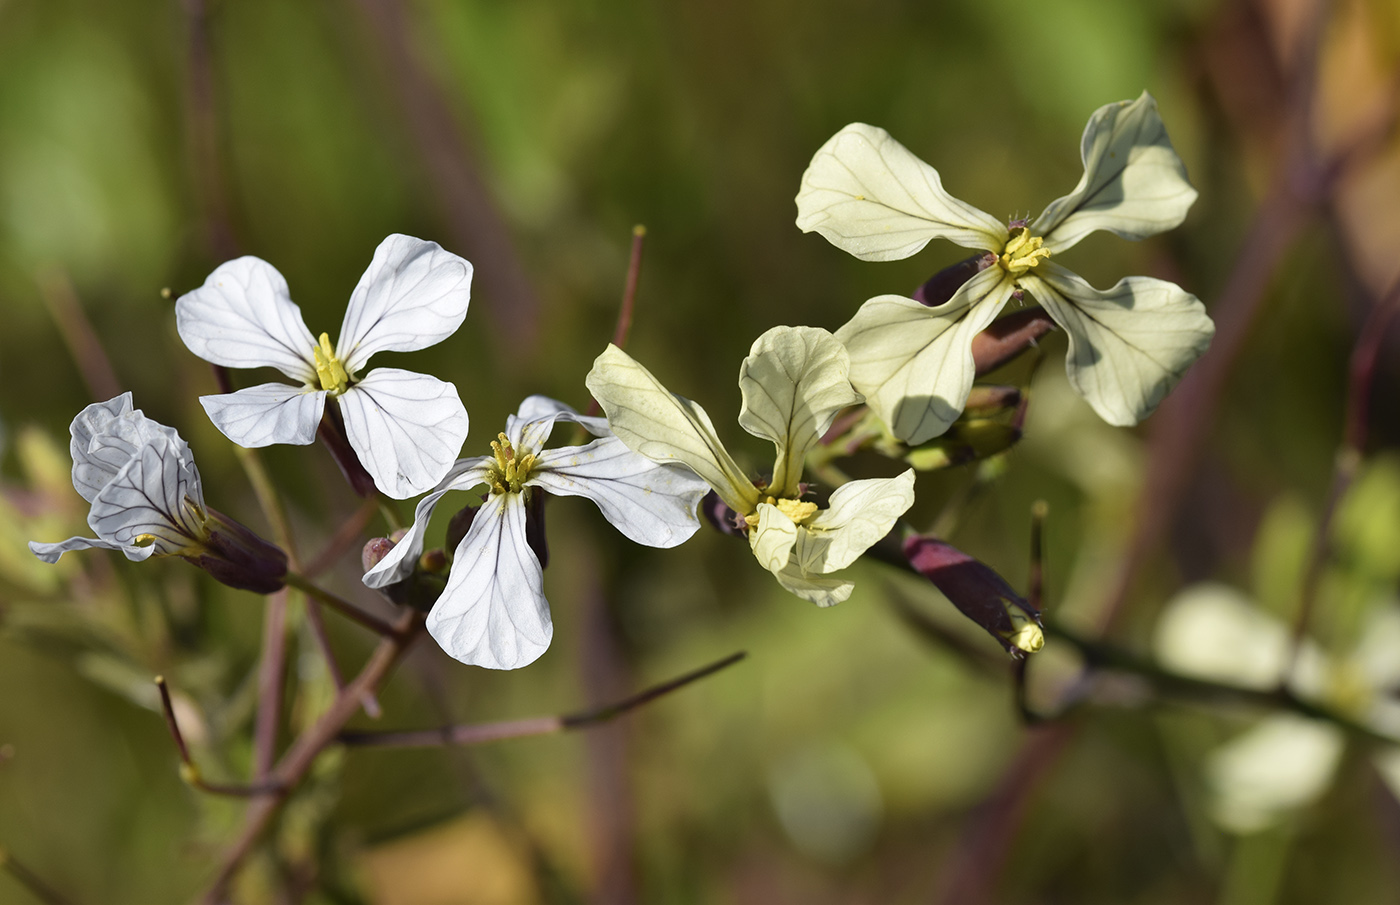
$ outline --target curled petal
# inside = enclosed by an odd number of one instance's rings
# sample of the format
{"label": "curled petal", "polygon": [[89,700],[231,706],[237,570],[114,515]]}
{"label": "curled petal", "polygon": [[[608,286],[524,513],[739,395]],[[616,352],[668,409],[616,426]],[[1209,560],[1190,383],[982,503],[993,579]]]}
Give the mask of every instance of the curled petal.
{"label": "curled petal", "polygon": [[914,470],[909,469],[895,478],[858,480],[847,483],[832,493],[828,508],[820,512],[808,525],[797,545],[795,558],[805,573],[829,573],[849,566],[869,548],[888,534],[898,519],[914,503]]}
{"label": "curled petal", "polygon": [[1120,426],[1132,425],[1147,417],[1208,347],[1215,327],[1199,300],[1172,283],[1147,277],[1126,277],[1107,291],[1096,290],[1076,274],[1047,261],[1020,282],[1068,334],[1067,372],[1071,385],[1107,423]]}
{"label": "curled petal", "polygon": [[447,474],[468,433],[468,416],[453,385],[429,376],[398,369],[379,368],[338,397],[348,441],[382,493],[397,499],[406,499],[428,490]]}
{"label": "curled petal", "polygon": [[496,669],[516,669],[535,661],[549,646],[552,636],[552,622],[542,588],[542,569],[526,538],[526,507],[520,494],[491,494],[474,519],[470,529],[457,549],[449,582],[427,618],[427,629],[445,652],[461,662]]}
{"label": "curled petal", "polygon": [[416,505],[413,523],[401,539],[371,568],[363,576],[363,583],[370,588],[381,589],[403,580],[409,576],[423,551],[425,535],[435,508],[446,493],[456,490],[464,491],[483,482],[491,460],[485,457],[475,457],[457,461],[442,482],[430,493],[424,496]]}
{"label": "curled petal", "polygon": [[349,301],[337,345],[337,355],[352,374],[365,366],[370,356],[379,351],[412,351],[428,347],[446,339],[461,326],[468,308],[473,267],[468,261],[439,247],[436,243],[398,234],[387,237],[377,248],[370,265],[362,276]]}
{"label": "curled petal", "polygon": [[542,395],[532,395],[522,402],[517,412],[507,418],[506,434],[511,443],[526,450],[539,451],[548,440],[556,421],[564,421],[578,424],[595,437],[612,437],[605,417],[580,415],[576,410],[564,403]]}
{"label": "curled petal", "polygon": [[944,433],[962,411],[976,373],[971,351],[972,339],[1000,313],[1016,286],[999,266],[974,275],[946,304],[930,309],[911,299],[893,295],[879,296],[866,302],[852,320],[838,330],[835,337],[847,346],[851,360],[851,382],[897,437],[914,445]]}
{"label": "curled petal", "polygon": [[231,394],[201,396],[200,401],[214,425],[233,442],[245,448],[259,448],[275,444],[308,445],[314,442],[322,416],[327,392],[273,383],[246,388]]}
{"label": "curled petal", "polygon": [[1101,107],[1091,116],[1080,145],[1085,172],[1073,192],[1051,203],[1029,228],[1032,233],[1044,237],[1044,246],[1056,254],[1072,246],[1089,233],[1100,228],[1135,241],[1179,226],[1198,194],[1187,179],[1185,167],[1171,145],[1153,98],[1145,92],[1133,102],[1123,101]]}
{"label": "curled petal", "polygon": [[[207,535],[204,512],[192,505],[197,473],[192,480],[173,444],[164,440],[147,443],[102,490],[93,501],[87,521],[100,539],[120,545],[131,559],[144,559],[148,555],[134,556],[132,551],[149,546],[155,554],[168,555],[199,545]],[[146,534],[154,541],[138,545],[137,540]]]}
{"label": "curled petal", "polygon": [[806,453],[813,448],[842,408],[863,401],[849,383],[850,360],[845,348],[826,330],[808,327],[776,327],[759,336],[741,367],[739,381],[743,402],[738,423],[752,435],[772,441],[777,448],[777,459],[768,492],[778,496],[796,496]]}
{"label": "curled petal", "polygon": [[671,393],[645,368],[612,344],[596,360],[586,379],[587,386],[607,414],[611,431],[633,451],[662,464],[679,463],[688,467],[709,484],[726,504],[739,513],[751,513],[758,500],[758,491],[724,448],[703,408],[689,400]]}
{"label": "curled petal", "polygon": [[1342,755],[1345,739],[1336,727],[1292,714],[1278,714],[1265,718],[1259,725],[1212,753],[1205,766],[1213,797],[1212,814],[1222,826],[1240,834],[1267,829],[1295,809],[1305,806],[1320,796],[1330,783]]}
{"label": "curled petal", "polygon": [[131,561],[143,561],[151,556],[155,551],[154,546],[140,547],[132,547],[96,538],[74,537],[58,543],[42,543],[31,541],[28,544],[30,551],[41,560],[50,564],[56,563],[63,553],[73,551],[88,549],[98,549],[121,550]]}
{"label": "curled petal", "polygon": [[316,342],[304,322],[300,309],[291,299],[285,279],[270,263],[248,255],[218,266],[201,287],[180,297],[176,303],[177,331],[192,353],[214,364],[242,368],[270,366],[309,386],[317,383],[313,352]]}
{"label": "curled petal", "polygon": [[758,522],[749,532],[750,547],[760,564],[766,569],[776,574],[788,567],[793,547],[797,543],[800,530],[796,524],[776,506],[768,503],[760,503],[757,508]]}
{"label": "curled petal", "polygon": [[529,483],[557,495],[581,496],[593,501],[610,523],[631,540],[648,546],[666,548],[675,546],[690,538],[700,526],[695,507],[709,489],[707,484],[684,466],[659,464],[633,452],[615,437],[607,437],[583,446],[542,451]]}
{"label": "curled petal", "polygon": [[780,585],[789,592],[820,607],[830,607],[847,600],[853,591],[854,583],[848,580],[824,575],[813,575],[804,573],[797,561],[790,561],[787,567],[774,573]]}
{"label": "curled petal", "polygon": [[1007,240],[1008,230],[997,219],[951,196],[942,188],[939,173],[892,138],[885,130],[861,123],[847,125],[818,150],[804,174],[796,201],[798,209],[797,225],[805,232],[817,231],[835,245],[862,260],[895,261],[919,252],[933,238],[943,238],[965,247],[998,251]]}
{"label": "curled petal", "polygon": [[72,475],[75,488],[90,503],[102,489],[146,443],[157,440],[170,442],[185,468],[194,470],[193,459],[188,447],[175,429],[145,417],[143,413],[133,408],[131,392],[127,392],[108,401],[87,406],[70,425],[70,451],[74,463]]}

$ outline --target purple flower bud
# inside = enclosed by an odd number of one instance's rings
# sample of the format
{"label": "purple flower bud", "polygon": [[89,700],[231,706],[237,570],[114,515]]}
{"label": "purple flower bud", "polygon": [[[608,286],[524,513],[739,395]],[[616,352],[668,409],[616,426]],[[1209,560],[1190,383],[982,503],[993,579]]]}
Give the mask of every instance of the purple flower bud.
{"label": "purple flower bud", "polygon": [[241,524],[211,508],[205,507],[207,536],[196,550],[178,555],[228,586],[263,594],[272,593],[284,587],[288,562],[285,552]]}
{"label": "purple flower bud", "polygon": [[362,550],[362,561],[363,571],[367,572],[383,560],[386,555],[393,549],[396,541],[383,537],[372,539],[365,544]]}
{"label": "purple flower bud", "polygon": [[1001,576],[989,567],[948,544],[935,539],[916,535],[906,539],[903,545],[904,555],[913,568],[929,580],[967,617],[990,633],[1014,658],[1039,651],[1045,643],[1039,613],[1017,594]]}

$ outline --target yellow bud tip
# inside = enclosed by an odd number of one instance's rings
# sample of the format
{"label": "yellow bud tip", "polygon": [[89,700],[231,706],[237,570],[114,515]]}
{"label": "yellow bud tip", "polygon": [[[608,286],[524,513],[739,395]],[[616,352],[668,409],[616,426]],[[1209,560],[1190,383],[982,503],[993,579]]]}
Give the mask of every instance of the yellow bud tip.
{"label": "yellow bud tip", "polygon": [[182,763],[179,768],[179,777],[186,783],[193,786],[198,785],[201,780],[201,774],[197,767],[192,763]]}
{"label": "yellow bud tip", "polygon": [[1038,500],[1032,506],[1031,513],[1033,517],[1038,520],[1044,520],[1048,515],[1049,507],[1047,502],[1043,500]]}
{"label": "yellow bud tip", "polygon": [[637,224],[633,227],[632,232],[633,236],[639,238],[645,237],[647,233],[647,227],[643,224]]}
{"label": "yellow bud tip", "polygon": [[1044,635],[1042,629],[1033,623],[1029,623],[1014,633],[1008,640],[1016,648],[1028,654],[1038,652],[1044,647]]}
{"label": "yellow bud tip", "polygon": [[159,292],[160,297],[165,300],[168,300],[172,298],[173,294],[171,287],[163,287]]}
{"label": "yellow bud tip", "polygon": [[154,677],[154,683],[158,686],[163,686],[167,683],[163,675],[158,675]]}

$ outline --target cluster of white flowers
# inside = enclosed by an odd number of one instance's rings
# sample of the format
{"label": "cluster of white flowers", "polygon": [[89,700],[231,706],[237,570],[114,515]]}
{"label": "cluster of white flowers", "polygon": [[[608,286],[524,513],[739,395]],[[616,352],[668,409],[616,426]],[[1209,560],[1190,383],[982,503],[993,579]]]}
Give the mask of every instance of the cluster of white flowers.
{"label": "cluster of white flowers", "polygon": [[[452,556],[450,575],[427,620],[429,631],[448,653],[466,663],[510,670],[536,660],[551,643],[552,627],[532,520],[541,493],[587,497],[628,539],[655,547],[674,547],[697,531],[699,499],[712,488],[761,565],[791,594],[826,607],[848,599],[853,583],[836,575],[888,534],[914,501],[914,472],[844,483],[823,499],[802,480],[804,461],[843,409],[866,402],[900,440],[918,444],[947,430],[965,406],[974,374],[970,344],[1012,298],[1027,290],[1069,334],[1070,381],[1103,417],[1116,425],[1145,418],[1207,344],[1213,329],[1198,300],[1170,282],[1131,276],[1104,293],[1048,259],[1100,228],[1134,240],[1177,226],[1196,197],[1148,95],[1105,107],[1093,114],[1083,139],[1084,177],[1074,191],[1051,204],[1035,221],[1001,222],[943,192],[938,173],[874,126],[848,125],[816,153],[797,194],[798,224],[865,260],[903,259],[938,237],[985,252],[976,271],[946,303],[931,307],[897,295],[872,298],[835,334],[812,327],[775,327],[758,338],[739,369],[740,427],[777,447],[771,475],[750,476],[726,450],[702,407],[672,393],[615,345],[599,356],[585,382],[608,417],[589,417],[544,396],[528,397],[485,456],[459,459],[469,417],[453,384],[393,367],[362,373],[374,352],[419,350],[447,339],[462,325],[468,308],[473,265],[433,243],[397,234],[382,242],[350,298],[337,341],[310,332],[279,271],[255,256],[228,261],[176,303],[177,330],[190,351],[221,368],[274,367],[297,384],[265,384],[200,399],[210,419],[231,441],[246,447],[314,443],[334,398],[343,437],[380,492],[399,500],[422,494],[411,529],[363,577],[369,587],[385,589],[411,579],[420,566],[429,519],[448,491],[487,488]],[[87,408],[73,423],[74,485],[93,504],[89,521],[98,537],[30,546],[47,561],[89,545],[119,549],[132,559],[171,554],[195,559],[219,545],[188,448],[175,432],[132,410],[130,395]],[[596,438],[586,446],[544,449],[555,424],[574,423]],[[261,572],[242,586],[280,586],[281,572],[252,557]]]}

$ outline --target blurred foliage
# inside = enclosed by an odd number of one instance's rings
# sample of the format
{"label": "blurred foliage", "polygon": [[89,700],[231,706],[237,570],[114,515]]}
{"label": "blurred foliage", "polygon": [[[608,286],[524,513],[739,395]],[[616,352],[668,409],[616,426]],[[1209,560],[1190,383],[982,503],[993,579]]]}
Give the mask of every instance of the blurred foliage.
{"label": "blurred foliage", "polygon": [[[67,477],[66,424],[93,396],[52,315],[54,276],[69,280],[121,383],[149,415],[177,427],[195,450],[211,506],[266,528],[235,455],[196,402],[214,378],[179,342],[163,288],[186,292],[230,254],[258,254],[283,272],[313,331],[331,330],[376,244],[391,231],[431,238],[475,261],[478,280],[466,326],[447,343],[386,361],[455,381],[475,423],[464,454],[477,454],[527,393],[587,405],[582,376],[611,335],[634,222],[649,227],[631,353],[722,423],[738,412],[735,374],[755,335],[777,323],[838,327],[867,296],[911,289],[960,254],[944,243],[900,264],[864,265],[793,227],[793,195],[811,153],[846,121],[878,123],[939,170],[951,193],[993,213],[1032,214],[1075,185],[1082,123],[1098,105],[1152,91],[1202,197],[1181,230],[1140,244],[1092,236],[1066,262],[1100,287],[1130,272],[1173,278],[1213,308],[1277,162],[1280,87],[1304,3],[1231,0],[892,3],[364,0],[216,2],[99,3],[92,0],[0,0],[0,419],[5,437],[0,522],[0,738],[0,844],[76,901],[139,905],[196,898],[241,822],[242,805],[185,788],[150,677],[167,675],[196,758],[212,780],[249,773],[263,604],[171,560],[141,566],[93,552],[43,566],[22,545],[83,532],[84,510]],[[603,730],[460,750],[332,752],[320,764],[239,886],[245,901],[275,901],[273,888],[313,888],[309,902],[470,903],[609,901],[619,850],[638,902],[927,902],[958,863],[961,841],[1025,741],[1006,670],[985,671],[915,634],[887,599],[897,593],[967,643],[1001,653],[926,585],[873,563],[857,566],[855,596],[821,612],[783,593],[730,539],[708,531],[673,552],[629,546],[583,501],[551,502],[553,649],[533,667],[504,675],[458,665],[422,642],[380,695],[388,729],[570,712],[745,648],[749,660]],[[1200,765],[1239,716],[1148,706],[1128,688],[1089,715],[1033,793],[995,886],[1000,902],[1377,902],[1396,889],[1396,803],[1356,758],[1317,805],[1268,833],[1236,839],[1209,824]],[[1205,459],[1174,532],[1135,588],[1122,637],[1142,643],[1161,603],[1188,580],[1223,578],[1284,619],[1294,612],[1341,432],[1347,356],[1368,306],[1400,272],[1400,147],[1392,138],[1347,179],[1271,281],[1263,312],[1232,370]],[[1050,502],[1047,562],[1050,610],[1068,625],[1092,625],[1126,543],[1150,431],[1109,428],[1068,388],[1061,369],[1021,359],[996,378],[1032,386],[1025,440],[1006,458],[1001,477],[969,502],[952,541],[1025,588],[1030,503]],[[1331,649],[1350,647],[1366,607],[1393,606],[1400,565],[1400,471],[1389,453],[1365,472],[1334,520],[1340,560],[1319,585],[1317,637]],[[1317,143],[1335,148],[1400,65],[1400,14],[1391,0],[1338,1],[1324,38]],[[276,447],[263,456],[287,498],[304,553],[317,550],[358,505],[323,449]],[[287,740],[332,691],[295,605]],[[1400,443],[1393,342],[1376,378],[1371,452]],[[972,466],[921,477],[913,523],[927,525],[972,474]],[[328,614],[341,668],[357,670],[373,639]],[[478,256],[467,222],[506,233],[519,261]],[[371,606],[352,553],[326,578],[331,589]],[[472,208],[440,177],[474,170],[490,201]],[[742,465],[763,467],[765,447],[729,426]],[[534,300],[490,279],[514,267],[524,274]],[[0,904],[31,902],[28,892],[0,873]],[[599,632],[619,651],[599,667]],[[1044,359],[1063,357],[1064,338],[1051,335]],[[602,613],[588,590],[612,589]]]}

